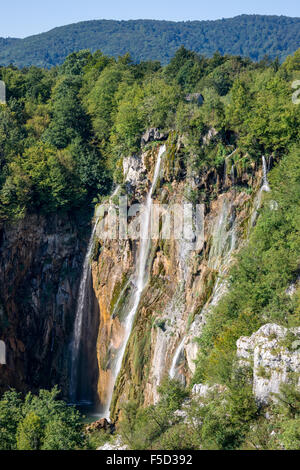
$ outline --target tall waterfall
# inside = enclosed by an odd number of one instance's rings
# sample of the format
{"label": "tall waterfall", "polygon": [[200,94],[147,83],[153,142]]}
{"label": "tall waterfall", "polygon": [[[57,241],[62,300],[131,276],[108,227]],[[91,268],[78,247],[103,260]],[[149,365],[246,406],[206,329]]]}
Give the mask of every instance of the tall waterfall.
{"label": "tall waterfall", "polygon": [[[91,276],[91,269],[90,260],[93,248],[93,244],[99,218],[96,216],[89,241],[83,266],[79,289],[76,313],[73,333],[73,337],[71,345],[71,365],[70,380],[69,395],[72,403],[76,403],[78,400],[77,393],[79,377],[80,349],[82,340],[84,317],[88,314],[87,310],[90,308],[88,296],[89,292],[88,289]],[[110,199],[118,193],[120,186],[117,186]]]}
{"label": "tall waterfall", "polygon": [[161,164],[161,159],[162,155],[165,151],[165,144],[160,147],[155,167],[152,184],[147,197],[145,206],[140,217],[140,225],[141,229],[140,236],[140,243],[138,259],[136,266],[134,283],[136,287],[132,295],[133,295],[132,304],[129,300],[129,304],[133,306],[127,315],[123,326],[125,332],[123,341],[121,346],[117,353],[115,362],[111,372],[111,381],[109,389],[109,398],[102,415],[107,418],[109,418],[110,412],[110,407],[112,399],[114,386],[117,378],[121,369],[123,358],[131,332],[134,320],[140,301],[142,293],[147,282],[147,264],[151,243],[150,231],[151,227],[151,211],[153,202],[152,197],[159,176]]}
{"label": "tall waterfall", "polygon": [[87,301],[87,287],[89,278],[91,274],[90,258],[92,253],[94,237],[97,225],[97,218],[93,227],[88,246],[84,262],[80,283],[74,327],[72,344],[71,345],[71,363],[70,386],[70,399],[74,404],[77,398],[78,370],[79,366],[79,353],[82,334],[83,318]]}

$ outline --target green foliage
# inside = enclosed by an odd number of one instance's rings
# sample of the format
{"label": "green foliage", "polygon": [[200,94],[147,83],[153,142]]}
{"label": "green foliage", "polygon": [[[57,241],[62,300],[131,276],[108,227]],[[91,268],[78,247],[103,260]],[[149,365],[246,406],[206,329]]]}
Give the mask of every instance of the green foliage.
{"label": "green foliage", "polygon": [[[253,397],[247,374],[239,371],[239,375],[234,378],[229,388],[221,394],[213,391],[203,400],[194,399],[183,402],[188,395],[187,391],[175,380],[165,380],[159,390],[160,399],[157,405],[142,409],[138,408],[137,404],[132,402],[125,405],[122,420],[118,430],[121,434],[123,440],[133,449],[159,449],[168,450],[191,449],[234,449],[239,447],[250,427],[251,422],[256,418],[258,410]],[[186,416],[183,421],[174,411],[180,410],[184,403],[183,410]]]}
{"label": "green foliage", "polygon": [[[190,450],[224,450],[247,449],[267,450],[274,449],[298,449],[300,444],[299,431],[299,391],[292,385],[282,385],[276,402],[267,408],[258,406],[253,396],[249,370],[236,368],[227,387],[221,388],[213,388],[203,397],[194,396],[185,401],[187,394],[177,381],[165,381],[160,391],[161,397],[156,405],[141,409],[136,402],[129,402],[123,406],[122,417],[118,430],[122,439],[131,449]],[[184,417],[173,411],[180,410]]]}
{"label": "green foliage", "polygon": [[54,148],[40,142],[39,144],[26,150],[23,155],[23,158],[19,157],[15,158],[13,162],[8,165],[8,176],[1,191],[1,199],[4,209],[7,207],[17,215],[23,214],[27,206],[32,210],[47,210],[53,211],[59,209],[65,209],[78,206],[84,197],[85,193],[84,187],[78,190],[79,183],[79,179],[74,170],[74,162],[71,155],[68,151],[61,151],[57,152]]}
{"label": "green foliage", "polygon": [[75,138],[81,137],[83,140],[89,138],[89,122],[86,116],[79,98],[78,95],[81,84],[81,80],[78,76],[70,75],[66,75],[59,79],[53,91],[53,95],[50,110],[52,115],[52,119],[48,128],[44,134],[43,139],[59,149],[67,147]]}
{"label": "green foliage", "polygon": [[18,424],[22,418],[22,402],[21,395],[13,390],[4,393],[0,401],[0,449],[5,450],[9,450],[16,449],[17,444],[16,437],[17,430]]}
{"label": "green foliage", "polygon": [[102,446],[107,442],[111,440],[111,436],[110,432],[103,430],[100,430],[96,431],[90,432],[86,435],[85,444],[85,449],[90,450],[96,450],[101,446]]}

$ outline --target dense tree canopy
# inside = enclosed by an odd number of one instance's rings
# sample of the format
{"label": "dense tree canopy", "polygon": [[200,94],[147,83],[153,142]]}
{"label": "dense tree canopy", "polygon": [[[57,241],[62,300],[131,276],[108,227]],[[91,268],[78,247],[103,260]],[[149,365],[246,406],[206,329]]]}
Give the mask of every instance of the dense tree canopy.
{"label": "dense tree canopy", "polygon": [[[0,217],[20,217],[28,211],[68,211],[78,208],[109,191],[123,157],[139,150],[142,133],[151,126],[174,131],[178,135],[185,135],[186,164],[198,169],[222,165],[226,154],[234,144],[256,162],[265,153],[280,156],[299,136],[299,108],[292,103],[292,81],[299,72],[299,50],[280,66],[276,61],[266,60],[256,63],[238,56],[222,55],[218,52],[210,59],[180,47],[168,66],[161,68],[157,62],[144,62],[136,66],[127,53],[116,60],[97,51],[93,54],[86,50],[71,54],[62,66],[48,71],[33,67],[20,70],[12,66],[0,68],[0,78],[5,81],[7,88],[7,105],[0,106]],[[203,147],[202,140],[210,126],[216,127],[220,137],[218,145]],[[203,107],[185,100],[186,93],[201,92],[204,97]]]}
{"label": "dense tree canopy", "polygon": [[[264,197],[257,223],[230,274],[230,290],[207,319],[200,340],[201,350],[197,362],[195,381],[223,384],[226,388],[225,401],[215,396],[213,402],[191,404],[187,423],[181,423],[175,412],[188,393],[176,382],[162,384],[160,403],[142,410],[133,402],[126,405],[123,410],[124,420],[120,428],[124,440],[134,448],[203,448],[233,449],[269,446],[291,448],[299,442],[299,410],[293,414],[286,405],[300,399],[297,391],[288,388],[282,391],[284,404],[276,408],[277,422],[267,422],[254,401],[245,371],[237,379],[234,374],[234,359],[236,339],[242,335],[250,334],[267,321],[291,326],[299,325],[299,294],[289,298],[284,291],[299,275],[299,215],[300,193],[299,142],[300,106],[292,102],[292,82],[300,77],[300,48],[281,65],[277,60],[264,59],[257,63],[239,56],[222,55],[217,52],[209,58],[181,47],[165,68],[155,61],[135,64],[127,53],[116,59],[97,51],[93,54],[86,50],[68,56],[63,65],[45,71],[34,66],[20,70],[14,66],[0,67],[0,77],[7,85],[7,104],[0,104],[0,221],[23,218],[28,213],[51,214],[89,208],[110,192],[113,182],[123,183],[122,166],[123,158],[140,151],[142,133],[152,126],[169,133],[168,151],[179,143],[181,169],[200,178],[212,169],[224,176],[226,156],[231,156],[233,166],[243,165],[243,171],[258,169],[263,155],[271,157],[275,167],[268,174],[273,193]],[[50,392],[41,391],[38,396],[28,395],[24,398],[12,390],[0,399],[0,449],[72,449],[79,446],[81,428],[78,414],[58,399],[56,389]],[[208,209],[217,189],[207,193],[187,192],[186,197],[194,202],[205,202]],[[242,185],[234,184],[233,190],[254,194],[250,182]],[[202,93],[204,100],[203,105],[188,99],[187,93]],[[174,176],[174,169],[171,164],[164,177]],[[277,201],[277,210],[271,210],[270,197]],[[90,440],[87,446],[96,446],[99,438]],[[209,130],[214,136],[210,141],[207,137]],[[270,432],[275,429],[276,437],[270,437]]]}

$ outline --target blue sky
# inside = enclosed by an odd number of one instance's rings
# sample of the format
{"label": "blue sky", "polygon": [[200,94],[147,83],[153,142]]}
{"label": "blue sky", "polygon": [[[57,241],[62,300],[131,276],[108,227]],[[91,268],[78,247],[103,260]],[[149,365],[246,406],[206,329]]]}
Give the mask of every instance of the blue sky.
{"label": "blue sky", "polygon": [[161,19],[178,21],[183,20],[201,20],[226,18],[242,14],[268,14],[292,16],[300,16],[300,0],[215,0],[211,1],[205,0],[151,0],[147,2],[143,0],[45,0],[2,0],[0,7],[0,37],[22,37],[43,32],[55,27],[80,21],[95,19]]}

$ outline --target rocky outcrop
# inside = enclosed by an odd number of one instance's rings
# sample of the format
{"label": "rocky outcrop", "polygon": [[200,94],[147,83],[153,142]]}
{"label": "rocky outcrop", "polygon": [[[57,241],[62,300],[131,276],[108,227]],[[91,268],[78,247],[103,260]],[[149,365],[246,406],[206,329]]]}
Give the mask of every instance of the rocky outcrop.
{"label": "rocky outcrop", "polygon": [[143,160],[139,156],[135,155],[123,158],[123,170],[124,178],[126,185],[127,192],[130,191],[136,187],[145,179],[145,175],[146,169]]}
{"label": "rocky outcrop", "polygon": [[203,137],[203,143],[204,145],[208,145],[213,138],[218,134],[217,130],[215,128],[211,127],[208,131]]}
{"label": "rocky outcrop", "polygon": [[204,102],[204,98],[202,94],[200,93],[190,93],[185,96],[185,100],[188,102],[194,102],[198,104],[198,106],[201,106]]}
{"label": "rocky outcrop", "polygon": [[102,418],[90,424],[85,427],[85,432],[88,433],[92,433],[96,431],[102,431],[100,430],[108,431],[112,432],[114,429],[114,425],[104,418]]}
{"label": "rocky outcrop", "polygon": [[67,216],[46,218],[42,216],[28,215],[16,223],[5,223],[0,226],[0,338],[6,343],[6,365],[0,365],[0,392],[11,386],[23,391],[45,388],[58,384],[66,397],[68,390],[68,348],[72,333],[81,269],[86,247],[89,225],[85,221]]}
{"label": "rocky outcrop", "polygon": [[300,328],[287,328],[274,324],[266,324],[249,337],[241,337],[237,342],[237,355],[240,360],[241,365],[251,366],[253,369],[253,392],[258,402],[264,405],[274,398],[273,394],[279,393],[280,383],[288,383],[296,379],[300,389]]}
{"label": "rocky outcrop", "polygon": [[193,388],[192,389],[192,396],[194,397],[205,398],[211,394],[211,393],[215,393],[219,394],[223,393],[226,389],[226,387],[219,384],[207,385],[209,384],[203,384],[199,383],[201,384],[194,384]]}

